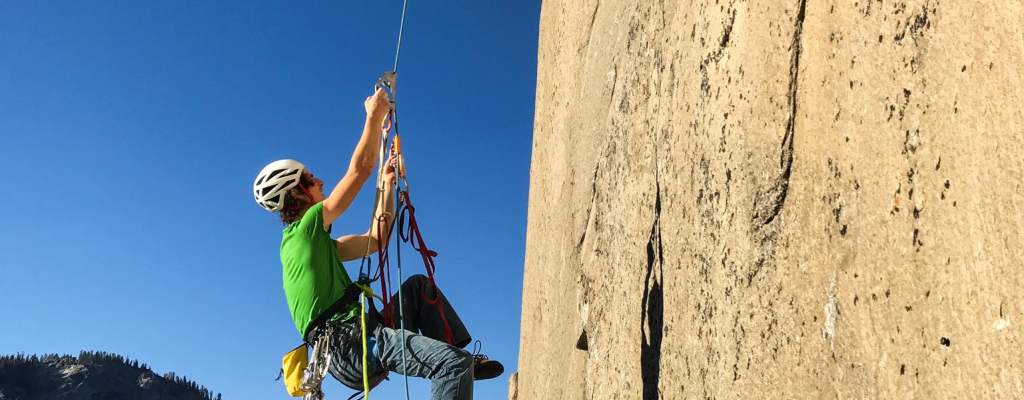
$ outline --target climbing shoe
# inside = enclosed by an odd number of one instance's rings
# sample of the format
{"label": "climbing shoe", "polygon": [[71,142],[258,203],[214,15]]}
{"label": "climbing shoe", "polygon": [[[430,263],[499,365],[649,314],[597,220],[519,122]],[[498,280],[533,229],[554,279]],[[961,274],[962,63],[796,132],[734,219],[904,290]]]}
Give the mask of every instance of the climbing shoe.
{"label": "climbing shoe", "polygon": [[473,354],[474,362],[474,380],[483,380],[495,378],[503,374],[504,368],[502,364],[498,361],[489,359],[487,356],[480,353],[480,342],[476,341],[474,345],[474,350]]}

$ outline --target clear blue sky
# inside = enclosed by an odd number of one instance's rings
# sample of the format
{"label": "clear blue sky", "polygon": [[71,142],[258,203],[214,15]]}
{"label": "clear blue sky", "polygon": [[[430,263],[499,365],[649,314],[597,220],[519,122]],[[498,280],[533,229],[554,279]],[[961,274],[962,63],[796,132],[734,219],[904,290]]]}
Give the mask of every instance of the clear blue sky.
{"label": "clear blue sky", "polygon": [[[280,158],[297,158],[331,185],[343,176],[366,114],[361,104],[380,75],[394,66],[402,4],[401,0],[311,2],[211,1],[0,1],[0,168],[5,195],[0,196],[0,354],[76,354],[82,350],[108,351],[147,363],[157,373],[175,372],[231,399],[288,399],[277,375],[282,355],[300,342],[284,299],[278,253],[282,225],[253,201],[251,183],[263,165]],[[399,69],[398,108],[413,203],[427,244],[438,253],[438,281],[488,355],[506,364],[505,376],[476,385],[477,399],[505,399],[508,377],[517,367],[528,188],[535,90],[539,0],[504,2],[413,0],[409,4]],[[334,234],[366,231],[373,193],[368,189],[335,225]],[[401,376],[395,375],[370,397],[405,398]],[[403,274],[423,273],[423,267],[409,247],[403,247]],[[412,398],[428,398],[429,382],[410,378]],[[330,398],[346,398],[352,392],[333,381],[325,387]],[[347,264],[352,275],[359,264]]]}

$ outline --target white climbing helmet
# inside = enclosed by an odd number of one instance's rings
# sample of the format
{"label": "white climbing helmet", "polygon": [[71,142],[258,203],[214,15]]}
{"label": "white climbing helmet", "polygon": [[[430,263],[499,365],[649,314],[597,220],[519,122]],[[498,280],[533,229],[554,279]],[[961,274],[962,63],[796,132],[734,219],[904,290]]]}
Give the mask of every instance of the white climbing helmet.
{"label": "white climbing helmet", "polygon": [[284,206],[284,196],[289,190],[297,185],[304,169],[304,165],[295,160],[286,159],[273,162],[266,166],[258,175],[254,183],[254,196],[257,203],[264,208],[272,212],[280,211]]}

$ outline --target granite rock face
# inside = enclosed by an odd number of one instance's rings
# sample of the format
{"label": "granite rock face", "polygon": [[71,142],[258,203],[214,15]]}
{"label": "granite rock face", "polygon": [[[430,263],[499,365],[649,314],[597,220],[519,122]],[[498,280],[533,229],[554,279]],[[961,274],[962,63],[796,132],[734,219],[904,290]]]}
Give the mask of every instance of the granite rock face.
{"label": "granite rock face", "polygon": [[511,399],[867,398],[1024,397],[1024,152],[1024,5],[1021,1],[875,0],[845,1],[545,1],[542,8],[519,367],[509,386]]}

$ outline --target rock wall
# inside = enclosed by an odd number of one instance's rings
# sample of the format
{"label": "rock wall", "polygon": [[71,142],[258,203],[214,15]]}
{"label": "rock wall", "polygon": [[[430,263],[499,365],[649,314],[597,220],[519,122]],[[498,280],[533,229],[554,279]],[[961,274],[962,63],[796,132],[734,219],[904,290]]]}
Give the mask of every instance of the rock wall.
{"label": "rock wall", "polygon": [[837,1],[544,1],[542,9],[519,366],[510,383],[510,399],[875,398],[1023,397],[1024,246],[1024,5],[1021,1],[875,0]]}

